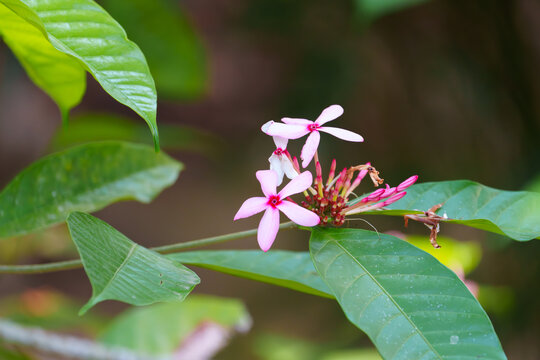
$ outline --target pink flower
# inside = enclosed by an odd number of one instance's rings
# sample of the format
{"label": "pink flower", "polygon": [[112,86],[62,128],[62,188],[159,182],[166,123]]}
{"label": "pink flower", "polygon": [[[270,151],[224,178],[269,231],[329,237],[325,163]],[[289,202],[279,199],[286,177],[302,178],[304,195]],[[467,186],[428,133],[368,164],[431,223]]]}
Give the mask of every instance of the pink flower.
{"label": "pink flower", "polygon": [[295,178],[298,174],[294,167],[289,154],[286,148],[288,141],[289,140],[276,136],[273,139],[276,146],[276,149],[269,158],[270,165],[270,169],[275,171],[277,175],[278,179],[277,186],[282,184],[284,174],[290,179]]}
{"label": "pink flower", "polygon": [[246,200],[236,214],[233,220],[249,217],[258,213],[265,211],[258,228],[257,237],[260,248],[265,252],[269,250],[275,239],[279,228],[279,211],[284,212],[287,217],[298,225],[305,226],[314,226],[319,224],[319,216],[313,212],[306,209],[286,199],[289,196],[306,190],[312,184],[313,178],[311,173],[307,171],[300,174],[292,180],[278,193],[276,189],[277,185],[277,175],[275,171],[271,170],[261,170],[256,172],[256,176],[260,183],[265,197],[253,197]]}
{"label": "pink flower", "polygon": [[269,122],[263,125],[262,130],[267,134],[273,136],[279,136],[288,139],[296,139],[308,134],[310,134],[307,139],[301,153],[302,164],[303,168],[308,166],[315,154],[320,141],[320,131],[325,132],[344,140],[356,142],[364,142],[363,137],[353,132],[339,128],[324,126],[324,124],[337,118],[342,115],[344,111],[342,107],[338,105],[331,105],[322,111],[318,118],[314,121],[296,118],[282,118],[283,123]]}

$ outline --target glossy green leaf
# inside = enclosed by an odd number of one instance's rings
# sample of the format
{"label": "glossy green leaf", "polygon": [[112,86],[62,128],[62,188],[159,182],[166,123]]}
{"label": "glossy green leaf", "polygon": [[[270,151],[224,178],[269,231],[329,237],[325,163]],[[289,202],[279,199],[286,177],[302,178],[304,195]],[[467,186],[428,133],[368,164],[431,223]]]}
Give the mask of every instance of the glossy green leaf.
{"label": "glossy green leaf", "polygon": [[132,0],[128,1],[104,0],[99,3],[125,28],[131,39],[139,45],[144,53],[155,81],[160,98],[178,99],[183,98],[191,98],[201,95],[206,87],[207,78],[205,57],[202,45],[185,16],[180,9],[180,3],[167,0]]}
{"label": "glossy green leaf", "polygon": [[239,300],[199,295],[192,295],[181,303],[156,304],[148,307],[129,309],[117,317],[109,326],[100,337],[101,342],[110,346],[127,348],[137,352],[153,355],[170,355],[180,346],[182,342],[202,325],[212,323],[226,329],[229,334],[236,329],[245,330],[251,325],[251,319],[243,303]]}
{"label": "glossy green leaf", "polygon": [[517,191],[504,191],[488,187],[472,181],[464,180],[432,182],[417,184],[407,189],[407,195],[395,203],[387,207],[390,210],[377,211],[370,214],[393,215],[401,215],[425,211],[437,204],[444,204],[436,213],[442,216],[446,214],[451,219],[446,222],[461,224],[505,235],[515,240],[525,241],[540,237],[540,194],[535,192]]}
{"label": "glossy green leaf", "polygon": [[151,147],[118,142],[103,142],[84,145],[45,157],[32,164],[16,176],[0,193],[0,238],[28,233],[64,221],[71,211],[95,211],[117,201],[132,199],[146,203],[151,201],[157,194],[176,180],[182,165],[164,154],[155,152]]}
{"label": "glossy green leaf", "polygon": [[332,291],[349,320],[367,334],[385,359],[475,359],[479,358],[494,359],[506,359],[489,318],[478,302],[456,275],[430,255],[400,239],[389,235],[355,229],[332,229],[314,228],[310,242],[310,250],[316,269]]}
{"label": "glossy green leaf", "polygon": [[128,106],[141,116],[148,124],[153,134],[156,147],[158,147],[158,133],[156,121],[156,111],[157,97],[154,82],[143,54],[136,44],[127,39],[127,35],[121,26],[102,8],[91,0],[0,0],[5,5],[44,34],[56,49],[81,61],[84,66],[110,95],[121,103]]}
{"label": "glossy green leaf", "polygon": [[148,305],[156,302],[169,301],[182,301],[200,281],[196,274],[181,264],[136,244],[108,224],[88,214],[75,212],[69,215],[67,221],[71,236],[78,249],[83,265],[92,285],[93,291],[92,297],[79,313],[82,314],[99,302],[106,300],[116,300],[135,305]]}
{"label": "glossy green leaf", "polygon": [[0,34],[23,66],[31,80],[51,97],[58,105],[64,119],[66,119],[70,109],[79,103],[85,91],[86,83],[86,72],[78,60],[54,48],[41,31],[6,7],[0,1]]}
{"label": "glossy green leaf", "polygon": [[[66,128],[59,128],[51,142],[51,148],[57,150],[88,142],[107,140],[117,140],[151,144],[151,139],[148,135],[145,125],[117,115],[107,114],[84,114],[70,118],[70,125]],[[199,152],[208,155],[217,154],[223,141],[215,135],[192,127],[168,124],[162,124],[160,128],[160,140],[161,148],[167,150],[175,150]]]}
{"label": "glossy green leaf", "polygon": [[172,259],[186,264],[198,266],[236,276],[272,284],[315,295],[326,297],[333,297],[330,291],[318,275],[307,252],[299,252],[272,250],[266,253],[259,250],[204,250],[178,253],[167,255]]}
{"label": "glossy green leaf", "polygon": [[395,12],[400,11],[426,2],[430,0],[355,0],[357,7],[361,14],[370,20],[374,20],[382,16]]}

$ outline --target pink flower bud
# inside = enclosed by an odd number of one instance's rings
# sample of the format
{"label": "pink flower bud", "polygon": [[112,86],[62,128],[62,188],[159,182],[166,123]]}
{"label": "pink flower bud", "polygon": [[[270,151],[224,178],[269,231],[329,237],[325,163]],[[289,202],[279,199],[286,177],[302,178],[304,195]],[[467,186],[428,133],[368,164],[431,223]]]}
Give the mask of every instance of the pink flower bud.
{"label": "pink flower bud", "polygon": [[381,195],[385,192],[385,189],[381,188],[374,191],[361,201],[365,203],[375,201],[379,199]]}
{"label": "pink flower bud", "polygon": [[400,192],[404,190],[412,185],[417,181],[418,177],[418,175],[415,175],[410,177],[401,183],[397,186],[397,192]]}
{"label": "pink flower bud", "polygon": [[389,197],[398,191],[396,187],[389,188],[391,187],[387,184],[386,183],[386,188],[384,192],[383,192],[379,198],[379,199],[383,199]]}
{"label": "pink flower bud", "polygon": [[332,181],[334,179],[336,167],[336,161],[337,160],[333,159],[330,170],[327,182],[327,187]]}
{"label": "pink flower bud", "polygon": [[392,196],[383,202],[382,203],[382,207],[389,205],[399,200],[405,196],[406,194],[406,192],[400,192]]}
{"label": "pink flower bud", "polygon": [[296,156],[292,158],[293,165],[294,167],[297,172],[300,173],[300,169],[298,161]]}

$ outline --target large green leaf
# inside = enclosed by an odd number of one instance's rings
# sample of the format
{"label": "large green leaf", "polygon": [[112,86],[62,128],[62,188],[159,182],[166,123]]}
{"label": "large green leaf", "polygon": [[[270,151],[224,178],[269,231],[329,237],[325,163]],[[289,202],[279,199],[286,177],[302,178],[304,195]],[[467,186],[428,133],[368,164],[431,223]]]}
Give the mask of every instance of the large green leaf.
{"label": "large green leaf", "polygon": [[250,326],[251,319],[243,303],[239,300],[199,295],[192,295],[182,303],[157,304],[147,307],[129,309],[117,317],[109,326],[99,338],[103,343],[110,346],[127,348],[137,352],[153,355],[171,355],[181,344],[187,338],[203,324],[214,323],[225,329],[229,333],[236,329],[244,330]]}
{"label": "large green leaf", "polygon": [[78,59],[108,93],[119,102],[128,106],[140,115],[148,124],[153,134],[156,147],[158,147],[158,133],[156,121],[156,111],[157,97],[154,82],[143,54],[136,44],[127,39],[127,35],[121,26],[104,10],[92,0],[0,0],[5,5],[44,34],[55,48],[62,52]]}
{"label": "large green leaf", "polygon": [[371,214],[396,215],[425,211],[437,204],[444,204],[436,213],[442,216],[445,212],[450,219],[448,222],[465,225],[505,235],[516,240],[525,241],[540,237],[540,193],[521,191],[504,191],[488,187],[472,181],[464,180],[455,181],[431,182],[414,185],[407,190],[407,195],[395,203],[387,207],[389,210],[371,212]]}
{"label": "large green leaf", "polygon": [[204,250],[200,251],[183,252],[167,255],[172,259],[184,263],[218,271],[232,275],[272,284],[315,295],[326,297],[333,297],[330,291],[318,275],[307,252],[299,252],[272,250],[266,253],[259,250]]}
{"label": "large green leaf", "polygon": [[474,297],[456,275],[430,255],[408,243],[393,236],[357,229],[333,229],[313,228],[310,243],[310,250],[316,269],[332,291],[349,320],[368,335],[385,359],[506,359],[488,316]]}
{"label": "large green leaf", "polygon": [[45,157],[34,163],[17,175],[0,193],[0,238],[28,233],[64,221],[71,211],[96,211],[116,201],[134,199],[145,203],[149,202],[161,191],[175,181],[181,168],[181,164],[162,153],[156,154],[151,147],[118,142],[102,142],[87,144]]}
{"label": "large green leaf", "polygon": [[76,59],[54,48],[41,31],[0,3],[0,34],[24,67],[31,80],[51,97],[59,106],[63,119],[66,119],[70,109],[79,103],[85,91],[86,81],[84,68]]}
{"label": "large green leaf", "polygon": [[186,17],[180,10],[180,2],[165,0],[133,0],[127,1],[105,0],[100,2],[107,11],[125,28],[130,37],[140,46],[146,57],[157,87],[160,97],[175,99],[182,98],[192,98],[201,94],[205,89],[207,77],[206,70],[206,63],[202,46]]}
{"label": "large green leaf", "polygon": [[182,301],[200,281],[196,274],[181,264],[136,244],[108,224],[88,214],[75,212],[68,217],[67,221],[71,236],[78,249],[83,265],[92,285],[93,291],[92,297],[79,313],[83,314],[94,305],[105,300],[116,300],[135,305],[147,305],[162,301]]}

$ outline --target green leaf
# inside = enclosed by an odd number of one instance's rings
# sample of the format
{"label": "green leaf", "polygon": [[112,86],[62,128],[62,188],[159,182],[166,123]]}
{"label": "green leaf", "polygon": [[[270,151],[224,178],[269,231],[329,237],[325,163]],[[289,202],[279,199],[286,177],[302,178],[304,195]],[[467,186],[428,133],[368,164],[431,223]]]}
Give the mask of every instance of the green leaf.
{"label": "green leaf", "polygon": [[380,17],[388,14],[406,9],[410,7],[416,6],[420,4],[425,3],[430,0],[356,0],[356,4],[358,9],[362,15],[366,17],[370,20],[374,20]]}
{"label": "green leaf", "polygon": [[349,320],[368,335],[385,359],[462,359],[475,358],[506,359],[488,316],[477,301],[455,274],[430,255],[398,238],[365,230],[349,229],[330,229],[314,228],[310,242],[310,250],[316,269],[332,291]]}
{"label": "green leaf", "polygon": [[[145,125],[117,115],[107,114],[85,114],[72,117],[70,121],[70,126],[66,128],[59,128],[51,141],[51,148],[57,150],[88,142],[106,140],[117,140],[151,144]],[[222,140],[215,135],[192,127],[168,124],[162,124],[160,128],[160,143],[162,149],[200,152],[209,155],[217,154]]]}
{"label": "green leaf", "polygon": [[150,202],[156,195],[176,180],[182,165],[164,154],[156,154],[151,147],[118,142],[99,142],[80,146],[42,158],[18,174],[0,193],[0,238],[28,233],[64,221],[71,211],[96,211],[114,202],[131,199],[146,203]]}
{"label": "green leaf", "polygon": [[331,292],[318,275],[307,252],[299,252],[272,250],[266,253],[259,250],[204,250],[178,253],[167,255],[172,259],[186,264],[193,265],[253,280],[272,284],[315,295],[332,298]]}
{"label": "green leaf", "polygon": [[54,48],[41,31],[0,3],[0,34],[24,67],[31,80],[44,91],[58,104],[64,120],[66,120],[70,109],[79,104],[85,91],[86,83],[86,72],[80,63],[72,57]]}
{"label": "green leaf", "polygon": [[540,237],[540,194],[535,192],[517,191],[504,191],[488,187],[472,181],[464,180],[431,182],[414,185],[407,190],[407,195],[395,203],[388,206],[387,210],[372,212],[368,214],[393,215],[400,216],[409,213],[417,213],[425,211],[437,204],[445,204],[436,213],[442,216],[445,212],[450,219],[446,222],[461,224],[496,233],[505,235],[515,240],[525,241]]}
{"label": "green leaf", "polygon": [[192,98],[201,95],[205,89],[207,78],[206,63],[202,45],[184,14],[180,10],[179,3],[163,0],[134,0],[128,1],[106,0],[100,2],[107,11],[125,28],[130,37],[140,46],[146,57],[160,96],[171,99]]}
{"label": "green leaf", "polygon": [[83,265],[92,285],[93,291],[92,297],[79,313],[82,314],[99,302],[106,300],[116,300],[135,305],[147,305],[162,301],[182,301],[200,281],[196,274],[181,264],[136,244],[108,224],[88,214],[75,212],[69,215],[67,221],[71,236],[78,249]]}
{"label": "green leaf", "polygon": [[100,337],[100,341],[109,346],[128,348],[137,352],[153,355],[171,355],[187,337],[193,333],[202,324],[215,323],[231,332],[235,329],[245,330],[251,324],[251,319],[243,303],[239,300],[199,295],[192,295],[182,303],[174,303],[158,304],[143,308],[132,308],[119,315],[109,326]]}
{"label": "green leaf", "polygon": [[81,61],[84,66],[110,95],[121,103],[128,106],[141,116],[148,124],[153,134],[156,150],[159,146],[156,113],[157,97],[154,82],[143,54],[136,44],[127,39],[127,35],[121,26],[104,10],[92,0],[49,0],[45,1],[31,0],[0,0],[5,5],[44,34],[56,49]]}

